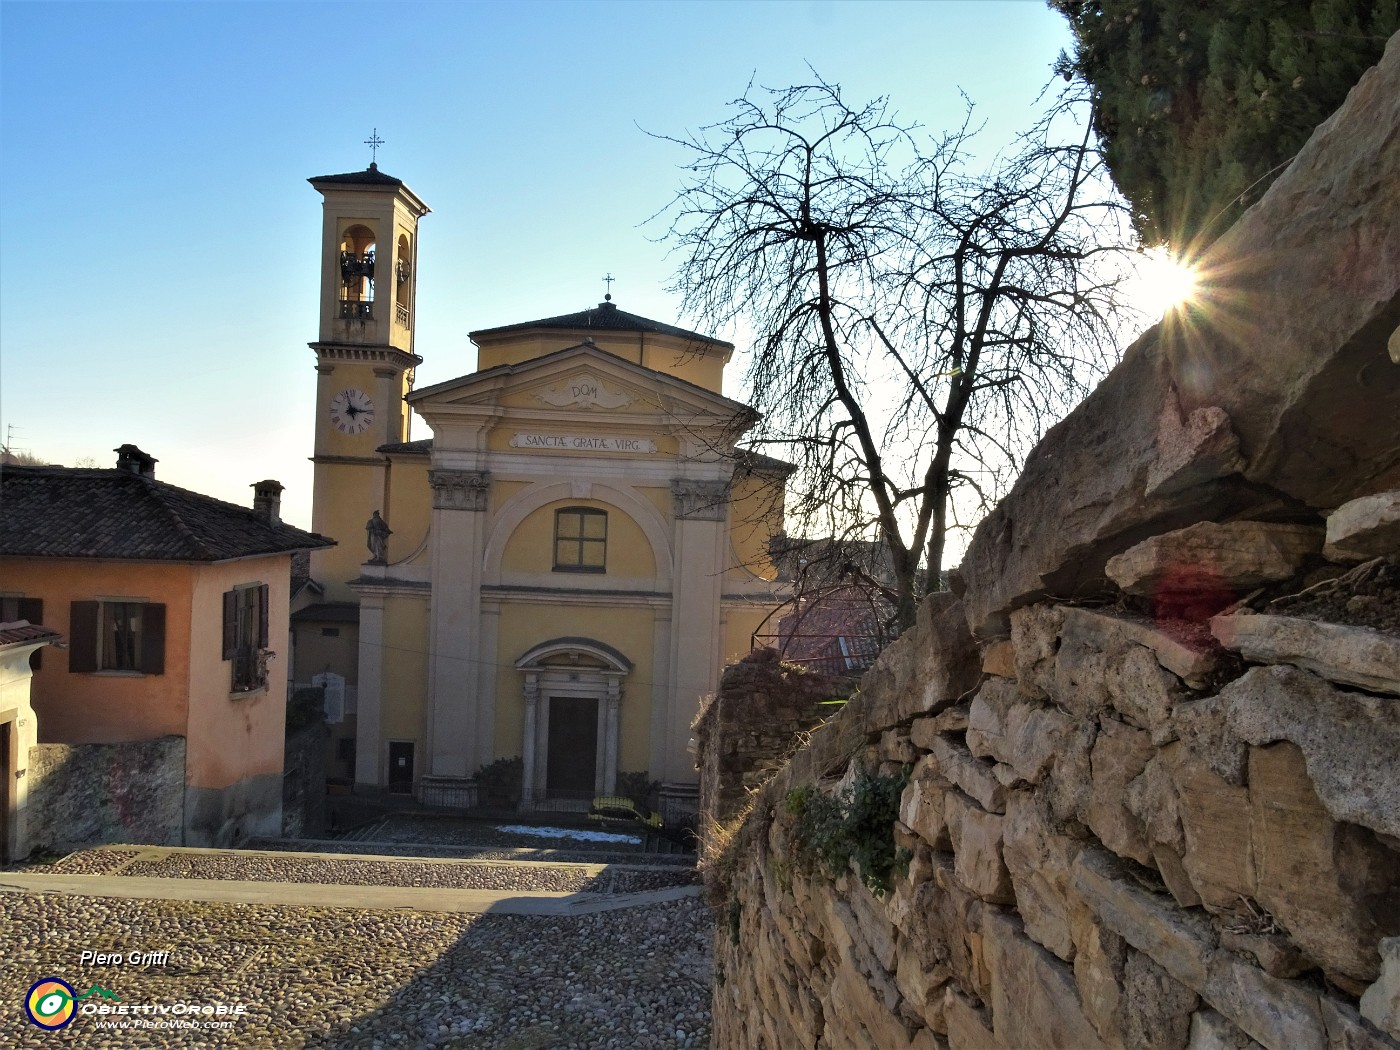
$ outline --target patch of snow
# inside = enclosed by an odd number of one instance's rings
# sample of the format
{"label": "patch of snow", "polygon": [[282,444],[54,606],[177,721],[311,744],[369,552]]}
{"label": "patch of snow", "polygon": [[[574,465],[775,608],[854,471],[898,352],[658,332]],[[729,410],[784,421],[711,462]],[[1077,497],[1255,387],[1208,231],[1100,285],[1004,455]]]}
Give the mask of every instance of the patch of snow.
{"label": "patch of snow", "polygon": [[517,825],[497,826],[496,831],[512,834],[518,834],[539,837],[605,843],[641,844],[639,836],[574,829]]}

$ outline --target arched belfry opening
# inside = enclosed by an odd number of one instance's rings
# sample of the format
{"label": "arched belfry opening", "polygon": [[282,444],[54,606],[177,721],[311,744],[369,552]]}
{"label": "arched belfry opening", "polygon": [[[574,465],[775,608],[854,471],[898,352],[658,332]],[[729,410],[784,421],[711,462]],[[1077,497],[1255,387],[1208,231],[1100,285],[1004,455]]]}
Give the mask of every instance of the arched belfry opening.
{"label": "arched belfry opening", "polygon": [[376,237],[373,230],[357,223],[344,230],[340,240],[340,290],[339,315],[342,319],[359,320],[372,320],[374,316],[373,307],[375,296]]}
{"label": "arched belfry opening", "polygon": [[523,673],[524,727],[522,746],[523,768],[521,805],[523,809],[586,809],[594,796],[614,794],[617,776],[620,708],[623,695],[623,681],[632,669],[632,661],[611,646],[585,637],[560,637],[534,646],[515,661],[515,668]]}
{"label": "arched belfry opening", "polygon": [[412,315],[412,295],[414,283],[412,279],[413,265],[410,238],[405,234],[400,234],[395,247],[394,275],[395,283],[395,310],[397,323],[404,327],[410,327]]}

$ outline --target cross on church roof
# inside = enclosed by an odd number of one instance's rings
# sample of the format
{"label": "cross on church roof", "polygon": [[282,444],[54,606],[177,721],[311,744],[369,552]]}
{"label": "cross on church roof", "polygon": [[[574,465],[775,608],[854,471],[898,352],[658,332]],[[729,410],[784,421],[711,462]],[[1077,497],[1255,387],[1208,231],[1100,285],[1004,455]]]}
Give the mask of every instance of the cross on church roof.
{"label": "cross on church roof", "polygon": [[377,136],[377,127],[372,130],[372,134],[370,139],[364,140],[364,144],[369,145],[372,151],[372,167],[377,161],[377,149],[386,143]]}
{"label": "cross on church roof", "polygon": [[606,300],[611,301],[611,285],[615,279],[609,271],[603,279],[606,286]]}

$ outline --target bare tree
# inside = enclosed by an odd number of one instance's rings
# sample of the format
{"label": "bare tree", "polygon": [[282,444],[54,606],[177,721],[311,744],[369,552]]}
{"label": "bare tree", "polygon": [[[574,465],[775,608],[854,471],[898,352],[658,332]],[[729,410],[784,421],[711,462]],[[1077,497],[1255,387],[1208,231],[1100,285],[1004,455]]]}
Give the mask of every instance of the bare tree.
{"label": "bare tree", "polygon": [[[749,397],[764,417],[749,439],[799,465],[791,483],[789,509],[807,535],[877,538],[887,546],[896,583],[898,626],[911,624],[920,594],[938,588],[950,528],[964,527],[1000,493],[1027,447],[1102,375],[1114,355],[1120,267],[1102,265],[1126,243],[1125,211],[1106,180],[1087,125],[1064,98],[985,173],[971,174],[970,124],[931,140],[897,119],[884,98],[856,108],[843,101],[839,86],[817,82],[780,90],[750,88],[728,119],[682,138],[660,137],[686,147],[690,177],[661,217],[682,259],[673,280],[687,314],[719,329],[734,322],[752,327],[753,347],[745,376]],[[1075,125],[1069,142],[1055,141],[1066,125]]]}

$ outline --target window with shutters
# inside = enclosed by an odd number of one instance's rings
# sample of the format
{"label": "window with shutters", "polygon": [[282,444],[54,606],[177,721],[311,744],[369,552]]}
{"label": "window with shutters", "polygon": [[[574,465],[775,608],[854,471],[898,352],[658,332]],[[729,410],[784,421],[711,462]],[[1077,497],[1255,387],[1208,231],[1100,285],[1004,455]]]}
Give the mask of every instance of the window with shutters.
{"label": "window with shutters", "polygon": [[269,589],[266,584],[251,584],[234,588],[223,595],[223,659],[231,662],[231,692],[244,693],[264,689],[267,684],[267,663],[274,654],[268,650],[268,611]]}
{"label": "window with shutters", "polygon": [[116,672],[150,674],[164,674],[165,605],[136,599],[106,599],[94,601],[75,601],[70,604],[69,672],[77,673]]}
{"label": "window with shutters", "polygon": [[605,511],[590,508],[573,507],[557,510],[555,518],[555,544],[554,571],[605,573],[607,535],[607,515]]}

